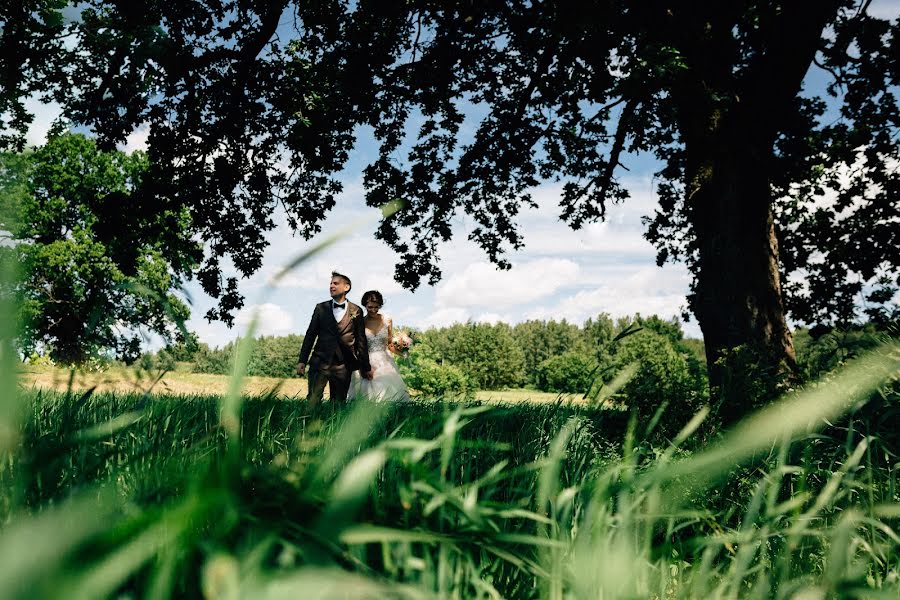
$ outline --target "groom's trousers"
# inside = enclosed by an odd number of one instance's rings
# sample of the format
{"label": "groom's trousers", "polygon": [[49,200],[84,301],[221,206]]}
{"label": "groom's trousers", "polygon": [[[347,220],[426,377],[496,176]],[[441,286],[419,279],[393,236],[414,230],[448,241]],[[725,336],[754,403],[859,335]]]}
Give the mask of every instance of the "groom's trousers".
{"label": "groom's trousers", "polygon": [[316,405],[322,400],[326,384],[328,385],[331,401],[346,402],[351,378],[351,372],[344,363],[335,365],[321,365],[310,370],[308,384],[308,400],[311,405]]}

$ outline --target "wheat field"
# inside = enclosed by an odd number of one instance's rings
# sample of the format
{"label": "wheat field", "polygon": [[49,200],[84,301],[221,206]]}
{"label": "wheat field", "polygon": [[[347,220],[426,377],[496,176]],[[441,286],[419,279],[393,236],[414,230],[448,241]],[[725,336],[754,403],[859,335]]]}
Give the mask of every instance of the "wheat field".
{"label": "wheat field", "polygon": [[[40,389],[64,392],[70,390],[86,392],[92,388],[97,392],[137,393],[141,394],[152,393],[173,396],[213,396],[227,393],[231,380],[230,376],[189,372],[183,363],[175,370],[164,373],[150,373],[131,368],[111,367],[102,371],[75,371],[49,366],[24,366],[18,373],[18,383],[24,389]],[[271,395],[288,400],[305,398],[307,394],[307,380],[298,378],[283,379],[267,377],[247,376],[242,379],[242,394],[253,397]],[[523,403],[554,403],[559,401],[581,405],[583,401],[580,395],[550,393],[526,389],[508,390],[480,390],[476,392],[476,400],[492,404]]]}

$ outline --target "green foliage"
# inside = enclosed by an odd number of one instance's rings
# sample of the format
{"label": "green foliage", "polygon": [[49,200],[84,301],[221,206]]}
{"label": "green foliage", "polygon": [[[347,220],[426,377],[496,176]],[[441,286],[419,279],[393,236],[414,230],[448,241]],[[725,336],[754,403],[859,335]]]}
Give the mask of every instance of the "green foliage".
{"label": "green foliage", "polygon": [[611,345],[613,340],[618,334],[622,330],[627,326],[626,322],[621,321],[617,324],[607,313],[601,313],[595,318],[589,318],[585,323],[583,327],[583,334],[589,349],[594,352],[598,363],[602,365],[607,365],[610,361],[610,353],[612,349]]}
{"label": "green foliage", "polygon": [[889,331],[881,331],[871,324],[850,328],[834,329],[813,339],[808,329],[802,328],[795,331],[794,335],[799,371],[805,381],[815,380],[837,369],[847,361],[859,356],[883,343],[892,337],[896,339],[900,334],[900,330],[894,330],[893,336]]}
{"label": "green foliage", "polygon": [[0,240],[20,228],[21,211],[29,196],[29,192],[27,183],[31,166],[31,152],[15,153],[4,152],[0,154]]}
{"label": "green foliage", "polygon": [[581,328],[564,320],[559,322],[553,320],[547,321],[530,320],[513,326],[512,333],[516,343],[522,350],[524,354],[524,369],[531,384],[537,384],[536,375],[539,365],[548,359],[576,349],[587,351]]}
{"label": "green foliage", "polygon": [[192,362],[197,353],[201,351],[201,343],[196,333],[189,330],[183,340],[169,345],[161,351],[171,356],[172,360],[176,362]]}
{"label": "green foliage", "polygon": [[465,374],[462,369],[448,362],[440,364],[434,359],[428,356],[428,348],[413,346],[407,359],[400,360],[398,365],[400,372],[408,386],[427,397],[434,398],[455,398],[472,399],[476,390],[476,386]]}
{"label": "green foliage", "polygon": [[691,355],[698,363],[705,363],[706,359],[705,347],[702,339],[686,338],[679,342],[679,347],[685,352]]}
{"label": "green foliage", "polygon": [[[505,325],[459,324],[418,333],[411,358],[404,371],[407,382],[418,380],[417,369],[422,368],[428,373],[426,379],[441,379],[439,369],[458,370],[471,385],[479,389],[493,389],[525,384],[545,391],[587,394],[593,382],[610,382],[632,361],[643,361],[648,365],[640,373],[641,384],[627,388],[642,395],[634,404],[643,413],[659,406],[662,398],[672,398],[683,415],[698,408],[708,395],[702,340],[685,339],[678,320],[664,320],[656,316],[613,319],[604,313],[586,321],[583,328],[564,322],[527,321],[510,328]],[[630,327],[644,327],[654,342],[614,342],[614,338]],[[429,389],[444,389],[443,384],[422,383]],[[624,393],[620,399],[630,407],[633,403]],[[415,389],[421,389],[418,384],[410,383]]]}
{"label": "green foliage", "polygon": [[234,343],[229,343],[223,348],[211,348],[206,344],[201,344],[197,352],[194,356],[192,364],[192,371],[200,373],[221,374],[228,374],[232,372],[233,368],[233,362],[232,358],[234,349]]}
{"label": "green foliage", "polygon": [[[356,133],[375,122],[379,154],[364,170],[364,183],[371,206],[402,199],[405,209],[383,223],[377,235],[401,254],[396,275],[409,287],[440,279],[435,239],[452,235],[452,219],[462,211],[476,220],[470,235],[492,261],[506,267],[505,252],[523,244],[516,221],[540,180],[565,179],[560,200],[561,218],[575,228],[606,218],[608,206],[630,196],[617,174],[629,154],[651,153],[659,162],[659,207],[648,220],[647,238],[658,248],[658,261],[684,260],[695,279],[689,305],[707,329],[711,361],[734,346],[749,344],[786,325],[785,312],[804,322],[849,324],[856,316],[859,297],[865,291],[868,317],[883,322],[893,318],[898,269],[896,196],[900,190],[896,50],[900,21],[884,18],[869,1],[704,3],[692,9],[671,10],[653,3],[592,2],[573,19],[555,3],[500,2],[468,7],[439,3],[403,3],[387,11],[380,3],[238,2],[151,3],[141,9],[95,0],[70,5],[58,0],[24,0],[1,16],[0,76],[0,143],[21,148],[29,120],[26,97],[53,98],[75,125],[93,131],[103,148],[112,148],[140,126],[148,127],[153,197],[196,215],[196,233],[212,245],[197,276],[206,291],[221,301],[208,315],[228,321],[240,302],[236,277],[223,278],[223,256],[245,277],[258,270],[275,209],[283,207],[292,226],[308,238],[316,233],[342,188],[335,175],[346,165]],[[803,89],[804,76],[817,67],[833,78],[823,89]],[[789,349],[770,340],[760,358],[779,364]],[[778,253],[769,252],[772,221],[778,234]],[[281,23],[287,8],[295,25],[289,35]],[[783,283],[758,275],[773,269],[784,274]],[[803,271],[808,285],[795,284],[789,275]],[[238,25],[224,15],[241,14]],[[281,164],[303,165],[286,172]]]}
{"label": "green foliage", "polygon": [[[342,187],[334,177],[347,157],[326,156],[322,138],[353,144],[335,121],[317,119],[320,91],[330,83],[309,68],[308,59],[289,49],[289,39],[274,42],[287,3],[243,3],[235,0],[139,4],[125,10],[101,0],[73,3],[62,0],[23,0],[0,10],[4,30],[0,40],[0,111],[6,118],[0,120],[0,146],[22,147],[30,116],[24,101],[30,97],[51,98],[60,103],[74,126],[91,131],[103,149],[113,149],[139,127],[149,128],[148,145],[154,160],[147,175],[150,202],[194,215],[193,234],[208,243],[212,251],[198,257],[197,279],[205,291],[220,301],[207,315],[230,323],[243,301],[236,282],[258,271],[267,242],[265,233],[275,227],[274,211],[284,209],[293,228],[308,238],[320,231],[320,224]],[[339,11],[298,2],[293,5],[301,20],[335,16]],[[227,258],[241,276],[222,273]],[[302,169],[284,170],[283,164],[305,165]],[[226,15],[241,15],[237,23]]]}
{"label": "green foliage", "polygon": [[652,331],[666,338],[673,344],[678,344],[684,340],[684,334],[679,321],[676,317],[669,320],[665,320],[656,315],[652,315],[648,317],[644,317],[637,313],[633,319],[627,320],[619,325],[621,326],[627,323],[634,323],[635,325],[647,330]]}
{"label": "green foliage", "polygon": [[623,339],[613,346],[611,365],[615,370],[607,376],[607,380],[612,380],[619,371],[632,364],[638,364],[637,371],[622,390],[622,398],[629,408],[636,411],[644,419],[652,417],[660,407],[666,406],[666,421],[669,431],[679,429],[708,399],[705,371],[705,365],[691,355],[679,350],[671,338],[651,330],[642,330]]}
{"label": "green foliage", "polygon": [[164,204],[149,204],[140,184],[149,164],[144,153],[103,152],[84,135],[68,134],[53,137],[47,145],[28,155],[0,155],[4,171],[27,165],[15,193],[18,217],[11,230],[15,245],[12,249],[22,266],[22,280],[15,289],[21,309],[19,346],[26,355],[40,349],[58,363],[77,364],[111,353],[126,361],[134,360],[139,355],[141,339],[139,330],[146,329],[174,342],[182,338],[178,325],[188,317],[189,309],[175,294],[191,269],[201,249],[187,234],[189,218],[185,211],[168,209]]}
{"label": "green foliage", "polygon": [[525,382],[525,352],[517,343],[511,327],[505,323],[491,324],[470,322],[465,324],[458,324],[437,330],[428,330],[416,336],[416,344],[422,346],[420,352],[439,364],[450,364],[460,369],[478,389],[493,390],[517,386]]}
{"label": "green foliage", "polygon": [[247,372],[251,375],[285,378],[296,377],[296,367],[300,349],[304,336],[295,334],[285,336],[261,336],[257,338],[251,354]]}
{"label": "green foliage", "polygon": [[[247,375],[283,378],[297,377],[295,371],[300,347],[304,336],[291,334],[286,336],[261,336],[257,338],[250,354]],[[210,349],[207,345],[201,344],[193,359],[193,368],[195,372],[228,375],[234,370],[234,355],[241,343],[240,338],[220,348]]]}
{"label": "green foliage", "polygon": [[597,374],[598,365],[594,357],[582,351],[569,351],[562,354],[545,359],[536,370],[536,383],[538,388],[545,391],[587,394],[591,388]]}
{"label": "green foliage", "polygon": [[553,404],[487,408],[473,404],[415,402],[398,405],[359,403],[337,409],[270,397],[248,399],[239,414],[240,445],[228,444],[217,398],[48,393],[37,390],[22,392],[27,418],[17,430],[21,443],[0,450],[0,549],[0,596],[11,600],[68,597],[298,597],[407,598],[706,598],[720,600],[785,593],[836,598],[895,597],[900,590],[900,545],[894,532],[899,513],[893,450],[899,442],[896,344],[760,414],[709,447],[685,434],[671,443],[641,435],[626,413]]}

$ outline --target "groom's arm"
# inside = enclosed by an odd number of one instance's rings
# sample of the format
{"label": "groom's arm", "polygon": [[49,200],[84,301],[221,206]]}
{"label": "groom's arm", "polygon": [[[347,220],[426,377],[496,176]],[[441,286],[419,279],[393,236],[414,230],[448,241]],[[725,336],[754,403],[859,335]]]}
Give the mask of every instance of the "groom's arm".
{"label": "groom's arm", "polygon": [[307,363],[315,341],[318,336],[319,330],[318,307],[315,308],[309,325],[303,340],[298,360],[297,371],[299,375],[303,375]]}

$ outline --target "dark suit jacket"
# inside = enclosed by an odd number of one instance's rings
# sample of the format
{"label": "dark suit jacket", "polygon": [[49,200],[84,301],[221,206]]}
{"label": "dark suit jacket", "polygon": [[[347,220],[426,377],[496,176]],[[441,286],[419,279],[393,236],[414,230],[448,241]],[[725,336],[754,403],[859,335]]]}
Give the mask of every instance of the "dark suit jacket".
{"label": "dark suit jacket", "polygon": [[[299,362],[307,364],[314,368],[330,364],[335,355],[341,357],[349,370],[359,370],[364,373],[370,370],[368,347],[365,332],[364,313],[360,307],[348,301],[347,312],[340,323],[335,321],[332,306],[333,301],[329,300],[316,305],[300,351]],[[312,362],[309,361],[312,353]]]}

